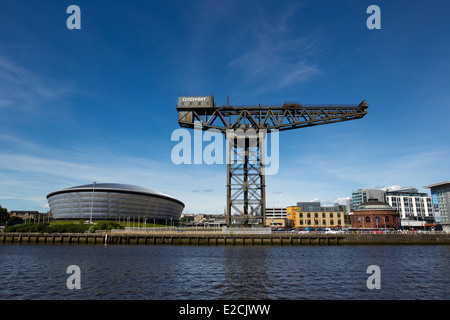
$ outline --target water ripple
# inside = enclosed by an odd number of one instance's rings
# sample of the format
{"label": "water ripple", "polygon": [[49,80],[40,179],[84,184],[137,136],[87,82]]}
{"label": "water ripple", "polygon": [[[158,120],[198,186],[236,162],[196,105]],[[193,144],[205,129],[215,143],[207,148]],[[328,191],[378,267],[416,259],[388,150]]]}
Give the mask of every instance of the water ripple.
{"label": "water ripple", "polygon": [[[0,299],[22,300],[28,299],[130,299],[181,300],[185,299],[238,300],[368,299],[449,299],[450,259],[450,248],[446,246],[389,246],[337,247],[255,246],[215,247],[193,246],[138,246],[8,245],[0,245]],[[67,276],[66,270],[69,265],[78,265],[81,270],[81,290],[69,290],[66,285]],[[369,290],[366,285],[368,265],[379,265],[381,272],[381,290]]]}

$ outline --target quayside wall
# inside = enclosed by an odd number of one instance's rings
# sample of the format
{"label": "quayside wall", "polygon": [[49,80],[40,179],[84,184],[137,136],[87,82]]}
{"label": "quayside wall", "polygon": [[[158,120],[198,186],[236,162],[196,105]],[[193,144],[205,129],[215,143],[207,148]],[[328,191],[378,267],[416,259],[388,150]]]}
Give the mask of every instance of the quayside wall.
{"label": "quayside wall", "polygon": [[135,232],[111,233],[66,233],[52,234],[30,233],[0,233],[0,244],[68,244],[137,245],[257,245],[450,245],[450,233],[398,234],[286,234],[231,234],[211,233],[140,233]]}

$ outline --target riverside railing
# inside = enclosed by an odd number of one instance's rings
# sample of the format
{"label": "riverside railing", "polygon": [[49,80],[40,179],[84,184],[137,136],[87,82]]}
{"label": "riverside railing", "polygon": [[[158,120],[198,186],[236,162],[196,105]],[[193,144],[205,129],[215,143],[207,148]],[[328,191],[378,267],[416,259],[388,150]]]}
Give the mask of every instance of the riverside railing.
{"label": "riverside railing", "polygon": [[205,234],[203,235],[210,234],[230,235],[251,234],[271,234],[271,228],[262,228],[254,227],[244,228],[212,227],[179,227],[174,226],[170,227],[154,227],[146,228],[138,227],[140,228],[127,227],[124,229],[114,229],[110,232],[115,234],[120,233],[127,234],[125,233],[142,234],[175,234],[186,233]]}
{"label": "riverside railing", "polygon": [[207,235],[208,234],[286,234],[303,234],[307,235],[322,234],[326,235],[339,234],[416,234],[446,234],[446,231],[430,231],[388,230],[351,230],[329,231],[317,231],[313,230],[307,231],[291,231],[287,230],[283,231],[267,230],[267,228],[245,228],[199,227],[181,227],[174,226],[170,227],[152,227],[148,228],[138,227],[127,227],[124,229],[114,229],[109,232],[114,233],[120,233],[127,234],[125,233],[142,234],[154,234],[156,233],[162,235],[166,234],[195,233]]}

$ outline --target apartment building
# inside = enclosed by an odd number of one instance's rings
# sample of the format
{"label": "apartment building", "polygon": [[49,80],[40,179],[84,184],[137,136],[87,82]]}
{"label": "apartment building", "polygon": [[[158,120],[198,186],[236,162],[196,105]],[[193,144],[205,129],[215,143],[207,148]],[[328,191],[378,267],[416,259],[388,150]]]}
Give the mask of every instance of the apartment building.
{"label": "apartment building", "polygon": [[304,228],[308,227],[317,228],[330,228],[343,227],[345,223],[344,219],[345,213],[345,207],[337,205],[328,207],[318,206],[316,205],[312,208],[316,210],[310,210],[312,207],[304,204],[308,204],[303,202],[304,206],[292,206],[286,208],[287,214],[287,218],[291,223],[293,227],[298,228]]}
{"label": "apartment building", "polygon": [[428,223],[434,223],[434,217],[432,205],[431,198],[427,193],[419,193],[416,188],[407,188],[409,189],[404,189],[392,191],[386,191],[385,196],[385,202],[393,208],[398,211],[399,215],[402,220],[407,220],[424,221]]}

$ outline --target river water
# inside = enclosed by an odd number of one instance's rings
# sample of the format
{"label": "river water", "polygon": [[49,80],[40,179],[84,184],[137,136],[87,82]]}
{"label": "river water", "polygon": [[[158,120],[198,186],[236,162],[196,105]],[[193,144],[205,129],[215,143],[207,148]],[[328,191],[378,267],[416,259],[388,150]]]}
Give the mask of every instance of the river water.
{"label": "river water", "polygon": [[[128,299],[137,300],[299,300],[311,299],[320,300],[424,299],[422,300],[450,299],[450,246],[200,246],[106,245],[60,245],[2,244],[0,248],[0,300],[71,300],[75,299],[104,300]],[[68,289],[67,280],[73,275],[66,270],[71,265],[79,266],[78,281],[81,289]],[[371,264],[379,267],[378,276],[380,288],[368,289],[367,280],[373,274],[366,271]]]}

